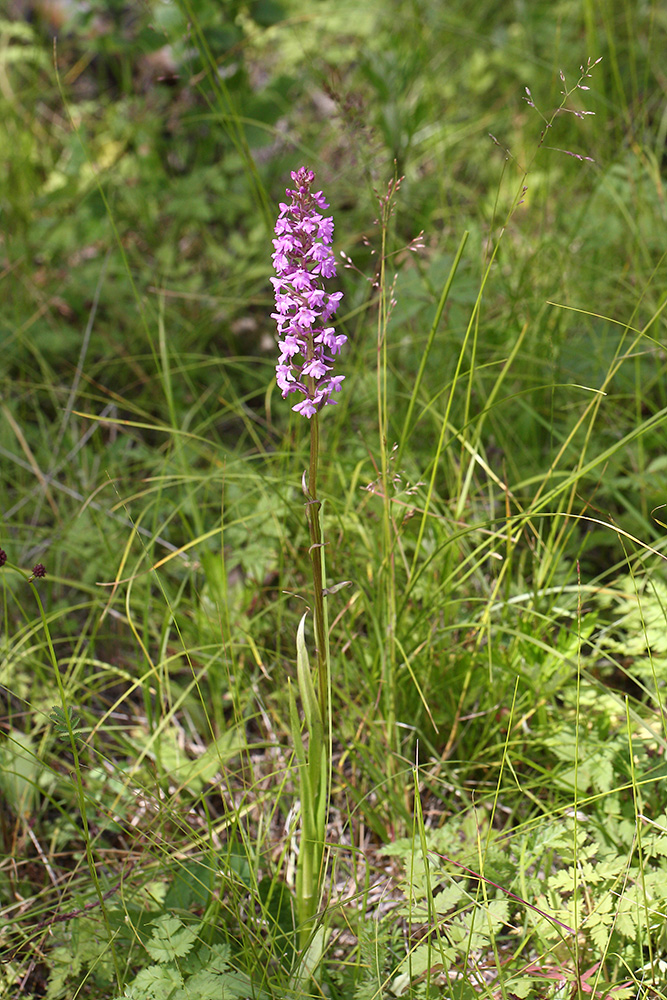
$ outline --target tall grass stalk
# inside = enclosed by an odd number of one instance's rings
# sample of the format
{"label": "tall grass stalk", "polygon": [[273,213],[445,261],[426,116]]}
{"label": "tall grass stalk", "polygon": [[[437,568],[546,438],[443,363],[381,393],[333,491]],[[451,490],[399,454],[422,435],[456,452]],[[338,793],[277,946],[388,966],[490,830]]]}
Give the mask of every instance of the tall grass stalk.
{"label": "tall grass stalk", "polygon": [[395,209],[395,197],[400,187],[401,180],[395,177],[388,185],[386,195],[379,199],[380,209],[381,244],[378,280],[377,351],[376,381],[382,509],[382,559],[378,569],[381,581],[382,633],[380,639],[381,675],[382,693],[381,700],[390,752],[388,757],[389,781],[393,784],[400,747],[400,733],[397,727],[397,661],[395,537],[392,522],[392,490],[389,473],[391,450],[388,439],[389,427],[388,360],[389,322],[392,310],[394,288],[388,285],[387,264],[387,244],[390,221]]}

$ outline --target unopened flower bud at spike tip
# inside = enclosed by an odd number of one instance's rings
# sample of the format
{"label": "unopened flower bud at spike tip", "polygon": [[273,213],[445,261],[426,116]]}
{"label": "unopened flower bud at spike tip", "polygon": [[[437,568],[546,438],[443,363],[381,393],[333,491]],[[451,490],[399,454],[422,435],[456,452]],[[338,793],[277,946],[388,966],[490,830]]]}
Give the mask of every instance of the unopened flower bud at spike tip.
{"label": "unopened flower bud at spike tip", "polygon": [[327,292],[323,281],[336,275],[336,264],[331,248],[334,226],[333,217],[323,217],[321,213],[329,207],[321,191],[311,192],[315,174],[304,167],[290,174],[296,188],[286,190],[287,202],[281,202],[275,230],[273,261],[277,276],[271,278],[275,294],[276,310],[271,316],[276,320],[280,355],[276,370],[276,380],[284,398],[294,391],[305,397],[291,408],[309,419],[324,406],[336,403],[330,396],[339,391],[344,376],[332,374],[334,358],[348,339],[344,334],[336,334],[328,322],[336,311],[342,297],[342,292]]}
{"label": "unopened flower bud at spike tip", "polygon": [[43,564],[39,563],[33,567],[32,574],[33,578],[43,578],[46,574],[46,570]]}
{"label": "unopened flower bud at spike tip", "polygon": [[4,566],[6,562],[7,558],[7,556],[6,552],[2,549],[0,549],[0,567]]}

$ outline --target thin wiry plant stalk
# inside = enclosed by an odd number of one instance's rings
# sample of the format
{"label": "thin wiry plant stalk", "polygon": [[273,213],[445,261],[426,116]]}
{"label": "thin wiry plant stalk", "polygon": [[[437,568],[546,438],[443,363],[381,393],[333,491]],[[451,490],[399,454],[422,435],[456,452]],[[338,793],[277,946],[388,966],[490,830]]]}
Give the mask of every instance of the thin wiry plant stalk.
{"label": "thin wiry plant stalk", "polygon": [[400,180],[396,178],[388,186],[387,193],[380,201],[381,248],[378,281],[377,352],[376,380],[380,465],[380,479],[382,491],[382,533],[383,543],[382,562],[379,570],[383,586],[384,626],[384,639],[380,647],[382,667],[382,702],[390,754],[388,764],[391,777],[395,774],[396,764],[393,756],[400,751],[400,740],[396,722],[396,673],[397,669],[396,642],[396,588],[394,558],[394,538],[391,515],[391,487],[389,473],[388,414],[388,326],[391,309],[392,290],[387,287],[387,243],[389,222],[394,208],[394,197],[400,185]]}
{"label": "thin wiry plant stalk", "polygon": [[89,825],[87,805],[77,740],[72,724],[67,695],[64,688],[56,655],[44,609],[38,589],[30,576],[28,581],[36,601],[46,640],[54,676],[59,694],[70,749],[73,757],[76,798],[83,829],[83,839],[87,865],[100,908],[111,953],[118,990],[124,985],[120,962],[115,945],[115,935],[112,930],[107,907],[106,896],[101,886],[93,853],[91,832]]}

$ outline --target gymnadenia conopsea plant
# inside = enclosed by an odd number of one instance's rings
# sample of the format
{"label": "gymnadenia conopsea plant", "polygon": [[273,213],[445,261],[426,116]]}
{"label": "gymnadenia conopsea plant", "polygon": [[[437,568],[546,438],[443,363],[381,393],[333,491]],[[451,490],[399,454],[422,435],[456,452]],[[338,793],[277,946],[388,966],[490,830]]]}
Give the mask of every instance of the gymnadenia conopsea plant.
{"label": "gymnadenia conopsea plant", "polygon": [[313,605],[317,668],[315,684],[311,673],[305,637],[305,614],[297,629],[297,674],[307,737],[304,741],[294,697],[290,703],[292,736],[299,768],[301,820],[296,886],[301,963],[300,976],[313,971],[322,947],[322,935],[314,920],[320,899],[324,868],[324,852],[329,796],[330,753],[330,683],[328,629],[325,595],[326,582],[321,517],[321,503],[316,496],[319,453],[319,411],[334,402],[345,376],[333,373],[336,356],[348,339],[329,325],[342,297],[342,292],[328,292],[324,282],[337,274],[332,248],[334,218],[322,214],[329,207],[321,191],[312,191],[314,173],[303,166],[290,174],[295,188],[288,188],[276,222],[273,259],[276,276],[272,278],[277,306],[272,316],[276,320],[280,354],[275,374],[284,399],[294,394],[300,398],[291,408],[310,422],[310,461],[303,482],[310,539],[310,553],[313,581]]}

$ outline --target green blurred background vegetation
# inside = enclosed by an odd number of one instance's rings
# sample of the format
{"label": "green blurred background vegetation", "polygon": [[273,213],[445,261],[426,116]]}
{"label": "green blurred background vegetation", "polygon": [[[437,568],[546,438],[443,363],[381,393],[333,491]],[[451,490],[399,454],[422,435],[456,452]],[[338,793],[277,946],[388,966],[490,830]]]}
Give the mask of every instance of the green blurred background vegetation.
{"label": "green blurred background vegetation", "polygon": [[[628,739],[637,741],[656,817],[667,805],[657,769],[664,751],[663,559],[667,466],[664,455],[666,261],[667,11],[657,0],[549,0],[498,2],[231,0],[7,0],[0,18],[0,466],[3,516],[0,543],[15,567],[47,566],[41,587],[65,687],[97,764],[85,772],[92,840],[68,816],[79,807],[66,777],[72,763],[54,738],[52,708],[58,697],[41,624],[22,578],[3,569],[4,621],[0,674],[5,763],[3,831],[6,866],[0,870],[8,952],[7,997],[23,983],[26,996],[110,996],[112,973],[93,947],[74,971],[71,926],[55,958],[30,958],[50,916],[91,902],[81,844],[92,845],[106,887],[130,858],[142,871],[126,898],[141,909],[147,880],[161,871],[184,913],[197,905],[173,858],[204,851],[202,829],[226,829],[226,869],[237,874],[223,924],[240,966],[264,965],[263,988],[284,997],[270,947],[242,936],[245,893],[254,891],[284,937],[286,924],[273,894],[286,878],[274,855],[287,819],[276,814],[241,837],[243,808],[275,800],[268,774],[288,730],[284,680],[293,675],[293,640],[307,578],[306,535],[299,486],[307,446],[304,429],[275,392],[270,253],[275,213],[293,168],[314,168],[336,219],[335,247],[355,266],[339,268],[343,326],[350,339],[344,394],[323,422],[323,487],[330,513],[332,580],[352,579],[354,595],[340,612],[335,640],[341,812],[370,832],[365,850],[379,850],[410,826],[412,761],[425,766],[421,791],[439,826],[477,857],[471,802],[497,793],[505,811],[483,835],[542,817],[555,828],[578,792],[593,797],[598,849],[607,835],[619,858],[633,844]],[[381,608],[388,553],[380,559],[376,415],[378,204],[394,175],[404,176],[388,236],[388,265],[396,280],[388,346],[389,451],[397,441],[395,555],[400,611],[393,636],[401,643],[398,695],[406,732],[398,749],[373,720],[389,626]],[[410,435],[401,437],[442,288],[465,232],[468,238],[420,386]],[[615,943],[618,981],[651,950],[631,922]],[[210,783],[242,745],[246,754],[227,779],[243,807],[211,803]],[[408,788],[386,787],[387,755],[399,749]],[[166,805],[154,837],[150,810],[136,809],[136,787]],[[363,979],[360,960],[330,993],[351,997]],[[434,459],[449,387],[460,382],[447,415],[444,454]],[[47,844],[52,877],[39,868],[31,835]],[[35,918],[14,918],[17,895],[35,901]],[[383,953],[389,970],[400,949],[388,931]],[[416,540],[430,475],[428,530]],[[638,727],[630,739],[622,702],[628,696]],[[576,739],[587,768],[572,772]],[[546,123],[576,81],[564,112]],[[583,706],[590,726],[575,739]],[[422,231],[424,250],[406,249]],[[503,766],[511,743],[513,779]],[[147,935],[133,909],[138,941]],[[133,973],[148,959],[127,958]]]}

